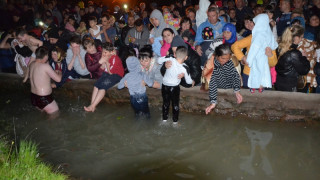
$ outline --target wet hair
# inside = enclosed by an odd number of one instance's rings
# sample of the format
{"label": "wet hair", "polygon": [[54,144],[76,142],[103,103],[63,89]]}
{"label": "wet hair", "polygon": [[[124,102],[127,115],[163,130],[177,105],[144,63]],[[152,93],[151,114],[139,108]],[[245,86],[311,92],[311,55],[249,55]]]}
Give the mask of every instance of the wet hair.
{"label": "wet hair", "polygon": [[143,20],[140,18],[138,19],[134,22],[134,25],[139,27],[139,26],[143,25]]}
{"label": "wet hair", "polygon": [[180,22],[180,27],[182,27],[182,24],[187,22],[191,25],[189,26],[192,27],[192,23],[190,19],[191,18],[185,17],[183,17]]}
{"label": "wet hair", "polygon": [[168,31],[172,33],[173,35],[174,33],[174,31],[170,28],[165,28],[164,30],[163,28],[162,35],[163,37],[163,33],[166,31]]}
{"label": "wet hair", "polygon": [[35,52],[36,58],[37,59],[42,59],[46,56],[47,56],[49,51],[48,50],[46,47],[42,46],[40,47],[38,47]]}
{"label": "wet hair", "polygon": [[72,43],[81,44],[81,37],[79,35],[75,35],[71,37],[70,40],[70,45]]}
{"label": "wet hair", "polygon": [[93,39],[91,38],[86,38],[84,39],[82,44],[84,49],[86,50],[89,45],[95,45],[95,43]]}
{"label": "wet hair", "polygon": [[91,16],[88,18],[88,22],[92,21],[97,22],[97,18],[95,16]]}
{"label": "wet hair", "polygon": [[180,47],[177,47],[175,54],[177,59],[181,59],[179,60],[185,59],[185,57],[186,57],[188,53],[188,49],[187,48],[183,46],[178,46]]}
{"label": "wet hair", "polygon": [[27,32],[24,28],[19,27],[21,28],[18,28],[15,32],[16,36],[22,36],[28,33]]}
{"label": "wet hair", "polygon": [[102,48],[107,51],[111,51],[110,52],[115,50],[115,49],[112,43],[108,42],[106,42],[102,44]]}
{"label": "wet hair", "polygon": [[219,45],[219,46],[215,48],[215,56],[218,57],[225,55],[231,54],[231,50],[229,46],[225,44],[223,44]]}
{"label": "wet hair", "polygon": [[62,49],[57,46],[55,47],[54,48],[51,52],[57,52],[58,60],[58,62],[61,62],[66,56],[66,52],[62,50]]}
{"label": "wet hair", "polygon": [[152,58],[153,56],[152,46],[150,45],[145,45],[144,47],[140,49],[139,54],[139,59],[142,60],[146,59],[147,58]]}

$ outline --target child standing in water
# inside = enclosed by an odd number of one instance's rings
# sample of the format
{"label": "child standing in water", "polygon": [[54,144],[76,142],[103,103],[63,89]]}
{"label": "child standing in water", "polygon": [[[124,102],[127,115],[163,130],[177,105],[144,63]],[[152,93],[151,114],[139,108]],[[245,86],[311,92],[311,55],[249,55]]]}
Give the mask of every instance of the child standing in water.
{"label": "child standing in water", "polygon": [[29,68],[29,73],[31,88],[31,100],[32,104],[41,110],[44,110],[46,113],[51,114],[58,111],[59,110],[58,106],[56,102],[53,98],[52,96],[51,79],[52,79],[57,82],[61,81],[62,74],[60,73],[57,74],[51,67],[47,62],[48,62],[48,52],[47,48],[44,47],[40,47],[36,49],[35,53],[36,57],[35,61],[31,62]]}
{"label": "child standing in water", "polygon": [[103,66],[105,70],[100,78],[95,82],[90,105],[86,107],[85,105],[84,109],[85,111],[90,112],[94,112],[97,105],[98,105],[105,95],[106,91],[107,90],[112,87],[119,82],[124,75],[124,70],[123,68],[121,59],[117,56],[114,48],[112,44],[108,42],[107,42],[103,44],[102,45],[102,54],[101,58],[99,62]]}
{"label": "child standing in water", "polygon": [[146,84],[150,87],[152,87],[154,83],[146,74],[142,72],[141,66],[139,61],[137,57],[133,56],[129,56],[126,60],[126,62],[129,73],[124,76],[118,85],[118,89],[121,89],[125,87],[125,83],[129,90],[130,96],[130,101],[133,108],[135,112],[137,118],[142,115],[146,115],[146,118],[150,118],[150,113],[148,103],[148,97],[147,97],[145,84]]}
{"label": "child standing in water", "polygon": [[170,101],[172,101],[173,121],[174,124],[177,124],[179,116],[179,105],[180,91],[180,87],[179,85],[181,81],[181,78],[185,77],[187,84],[192,84],[193,80],[191,78],[190,74],[188,74],[186,68],[183,66],[187,66],[184,63],[188,56],[187,55],[188,51],[186,47],[180,46],[179,46],[176,51],[175,55],[176,59],[171,57],[167,58],[166,57],[162,57],[158,59],[159,64],[163,64],[161,63],[168,61],[172,61],[172,66],[168,69],[167,69],[163,79],[162,90],[161,88],[163,100],[162,112],[163,116],[163,121],[167,121],[168,117],[169,109],[170,105]]}

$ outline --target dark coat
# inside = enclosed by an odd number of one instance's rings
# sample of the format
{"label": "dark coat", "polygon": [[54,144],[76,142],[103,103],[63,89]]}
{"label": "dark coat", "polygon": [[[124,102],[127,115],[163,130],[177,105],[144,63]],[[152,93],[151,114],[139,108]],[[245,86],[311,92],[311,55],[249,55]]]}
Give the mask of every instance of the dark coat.
{"label": "dark coat", "polygon": [[298,76],[301,75],[305,75],[309,72],[310,68],[310,64],[306,57],[301,55],[303,54],[298,50],[297,50],[295,46],[291,46],[294,48],[285,53],[280,57],[276,66],[277,77],[276,86],[277,90],[288,91],[294,91],[295,88],[296,90]]}

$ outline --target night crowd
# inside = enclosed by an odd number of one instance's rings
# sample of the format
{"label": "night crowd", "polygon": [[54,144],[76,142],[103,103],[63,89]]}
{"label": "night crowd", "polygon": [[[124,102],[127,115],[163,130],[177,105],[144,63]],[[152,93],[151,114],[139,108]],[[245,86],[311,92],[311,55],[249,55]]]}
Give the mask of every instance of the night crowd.
{"label": "night crowd", "polygon": [[240,89],[256,93],[273,90],[308,93],[320,93],[320,0],[201,0],[197,1],[187,0],[178,0],[166,6],[160,6],[154,2],[140,2],[133,7],[124,8],[117,5],[109,7],[89,1],[80,1],[69,3],[53,0],[45,0],[41,3],[33,0],[28,3],[8,3],[2,5],[1,16],[0,72],[18,73],[26,83],[29,79],[31,86],[31,98],[32,104],[50,114],[58,111],[58,106],[52,95],[52,88],[59,88],[69,81],[80,78],[96,80],[94,86],[90,105],[84,107],[84,111],[93,112],[105,95],[107,90],[115,85],[120,89],[127,87],[130,94],[130,102],[137,116],[145,115],[150,116],[146,87],[160,89],[163,98],[162,117],[164,121],[168,120],[169,108],[172,103],[172,121],[177,124],[179,117],[179,108],[180,86],[190,88],[197,86],[203,91],[208,91],[210,104],[205,110],[207,114],[217,105],[217,88],[233,89],[238,104],[243,100]]}

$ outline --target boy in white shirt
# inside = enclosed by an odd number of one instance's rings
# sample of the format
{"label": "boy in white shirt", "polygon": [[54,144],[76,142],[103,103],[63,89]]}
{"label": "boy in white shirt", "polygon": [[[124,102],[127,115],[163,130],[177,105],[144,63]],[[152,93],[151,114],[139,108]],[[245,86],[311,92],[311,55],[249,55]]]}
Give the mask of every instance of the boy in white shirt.
{"label": "boy in white shirt", "polygon": [[167,57],[161,57],[158,59],[158,63],[161,64],[164,62],[168,61],[172,61],[172,66],[168,69],[167,69],[163,79],[162,87],[161,92],[162,90],[163,104],[162,111],[163,117],[163,121],[167,121],[168,117],[169,109],[170,105],[170,101],[172,101],[173,121],[174,124],[177,124],[179,116],[179,105],[180,91],[180,87],[179,85],[181,81],[181,78],[185,77],[185,79],[188,84],[192,84],[192,80],[190,75],[185,68],[186,64],[184,64],[184,62],[187,58],[187,51],[188,51],[186,47],[181,46],[177,48],[175,55],[176,59],[171,57],[165,58]]}

